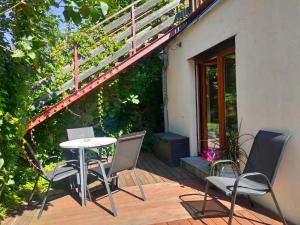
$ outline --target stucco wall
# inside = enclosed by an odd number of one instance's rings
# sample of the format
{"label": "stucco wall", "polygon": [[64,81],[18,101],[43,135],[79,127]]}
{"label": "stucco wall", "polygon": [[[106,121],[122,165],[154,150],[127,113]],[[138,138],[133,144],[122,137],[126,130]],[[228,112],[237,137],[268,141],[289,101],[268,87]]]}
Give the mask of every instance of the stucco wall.
{"label": "stucco wall", "polygon": [[[191,155],[196,155],[196,124],[195,77],[194,62],[188,59],[232,36],[236,35],[236,69],[237,91],[238,119],[243,120],[242,131],[254,134],[261,128],[268,128],[288,130],[293,136],[286,149],[275,182],[274,188],[285,215],[294,223],[300,224],[300,129],[300,0],[224,0],[208,14],[175,39],[168,45],[169,59],[169,64],[167,72],[169,130],[190,137]],[[259,201],[270,208],[274,209],[272,202],[268,196]],[[183,43],[181,47],[176,46],[179,42]]]}

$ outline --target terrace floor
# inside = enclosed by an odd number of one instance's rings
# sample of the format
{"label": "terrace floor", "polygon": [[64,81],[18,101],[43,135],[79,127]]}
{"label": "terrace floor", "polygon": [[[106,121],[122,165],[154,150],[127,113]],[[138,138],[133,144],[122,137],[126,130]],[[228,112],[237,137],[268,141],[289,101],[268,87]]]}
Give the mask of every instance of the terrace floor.
{"label": "terrace floor", "polygon": [[[214,198],[208,198],[207,207],[207,213],[204,218],[199,215],[203,201],[204,183],[200,180],[187,172],[179,168],[171,168],[158,160],[152,155],[148,153],[143,153],[139,159],[138,166],[147,200],[145,202],[139,199],[140,193],[136,185],[133,177],[129,174],[123,175],[120,179],[120,183],[121,190],[114,191],[113,196],[118,212],[118,217],[113,217],[110,210],[110,205],[107,196],[102,188],[98,188],[92,192],[95,202],[88,202],[86,207],[81,207],[77,200],[70,196],[64,194],[51,198],[40,220],[36,220],[39,207],[26,208],[11,216],[4,221],[4,225],[23,224],[39,225],[54,224],[73,224],[126,225],[174,225],[227,224],[227,210],[230,205],[230,200],[216,190],[211,190],[210,194]],[[252,210],[248,208],[249,204],[245,199],[239,199],[233,224],[282,224],[258,206]]]}

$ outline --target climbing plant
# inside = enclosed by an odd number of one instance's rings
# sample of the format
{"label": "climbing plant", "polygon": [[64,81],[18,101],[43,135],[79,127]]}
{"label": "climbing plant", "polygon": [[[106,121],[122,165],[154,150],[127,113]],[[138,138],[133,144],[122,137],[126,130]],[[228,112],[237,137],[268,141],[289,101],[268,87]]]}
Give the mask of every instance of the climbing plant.
{"label": "climbing plant", "polygon": [[[26,196],[33,186],[34,171],[29,164],[22,144],[22,140],[25,134],[25,124],[32,115],[30,108],[34,100],[58,86],[73,74],[62,74],[63,66],[71,62],[72,57],[71,48],[64,48],[64,39],[81,45],[80,55],[85,56],[91,49],[100,44],[106,45],[106,52],[96,57],[88,66],[103,58],[120,47],[121,43],[111,41],[102,29],[89,31],[90,26],[105,17],[105,14],[111,14],[132,2],[128,0],[116,1],[100,0],[64,0],[60,1],[52,0],[12,0],[0,3],[0,220],[4,217],[8,209],[13,209],[24,200]],[[49,155],[61,155],[62,151],[58,147],[58,143],[65,140],[65,128],[93,125],[97,134],[116,136],[125,133],[144,129],[148,131],[144,149],[151,149],[151,132],[162,131],[161,94],[161,73],[162,61],[158,53],[151,57],[146,59],[106,85],[98,92],[91,96],[80,101],[36,128],[32,133],[31,137],[36,143],[38,158],[43,159]],[[38,81],[54,74],[58,79],[50,86],[37,91],[33,88]],[[70,26],[69,32],[65,33],[58,28],[62,23]],[[57,9],[62,9],[63,17],[59,17],[53,12]],[[38,187],[42,188],[43,184],[41,182]],[[80,70],[86,69],[81,66]],[[79,36],[77,29],[81,32]]]}
{"label": "climbing plant", "polygon": [[143,146],[143,150],[150,151],[152,146],[152,133],[163,131],[162,96],[162,83],[161,76],[163,62],[160,53],[156,53],[151,56],[146,58],[123,73],[113,80],[107,83],[94,93],[82,99],[70,106],[63,112],[52,117],[46,122],[41,124],[35,128],[33,133],[38,149],[38,154],[42,157],[48,154],[61,155],[62,151],[59,147],[59,143],[66,140],[66,129],[87,126],[93,126],[97,136],[112,136],[117,137],[123,134],[143,130],[147,130],[147,134]]}
{"label": "climbing plant", "polygon": [[54,8],[63,8],[64,22],[72,22],[78,26],[87,24],[103,18],[108,8],[106,3],[102,1],[97,1],[79,0],[75,1],[64,0],[59,2],[54,0],[13,0],[9,1],[2,1],[0,5],[0,221],[4,216],[8,210],[13,208],[24,199],[22,190],[30,188],[34,172],[29,166],[24,156],[25,152],[20,143],[25,133],[25,125],[30,115],[30,106],[32,102],[32,94],[30,91],[33,84],[38,80],[42,78],[47,64],[51,66],[50,50],[56,47],[66,36],[59,31],[58,27],[62,19],[52,13]]}

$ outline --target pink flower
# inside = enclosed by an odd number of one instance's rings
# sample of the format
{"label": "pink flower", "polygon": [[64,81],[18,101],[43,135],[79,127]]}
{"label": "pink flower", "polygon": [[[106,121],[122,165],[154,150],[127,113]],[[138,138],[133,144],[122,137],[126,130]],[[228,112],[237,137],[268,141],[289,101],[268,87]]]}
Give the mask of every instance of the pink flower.
{"label": "pink flower", "polygon": [[219,149],[214,149],[208,148],[210,149],[206,149],[202,151],[202,156],[201,154],[200,158],[209,161],[207,162],[212,162],[219,159],[220,151]]}

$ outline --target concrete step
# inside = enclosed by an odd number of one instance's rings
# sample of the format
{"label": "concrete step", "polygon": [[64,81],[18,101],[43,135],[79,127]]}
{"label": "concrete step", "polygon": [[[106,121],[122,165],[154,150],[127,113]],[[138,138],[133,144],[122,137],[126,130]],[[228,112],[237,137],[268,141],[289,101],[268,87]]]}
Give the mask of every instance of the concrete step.
{"label": "concrete step", "polygon": [[[208,162],[209,161],[204,160],[199,157],[185,157],[187,158],[182,158],[180,161],[180,167],[191,173],[197,177],[203,180],[205,179],[205,177],[209,176],[210,171],[211,167]],[[235,177],[235,175],[231,167],[231,166],[226,165],[228,166],[224,166],[224,170],[223,171],[222,176],[231,177]]]}
{"label": "concrete step", "polygon": [[194,175],[199,178],[204,180],[209,174],[210,170],[210,167],[207,161],[202,159],[199,157],[185,157],[187,158],[182,158],[180,164],[181,168],[185,169],[186,170]]}

